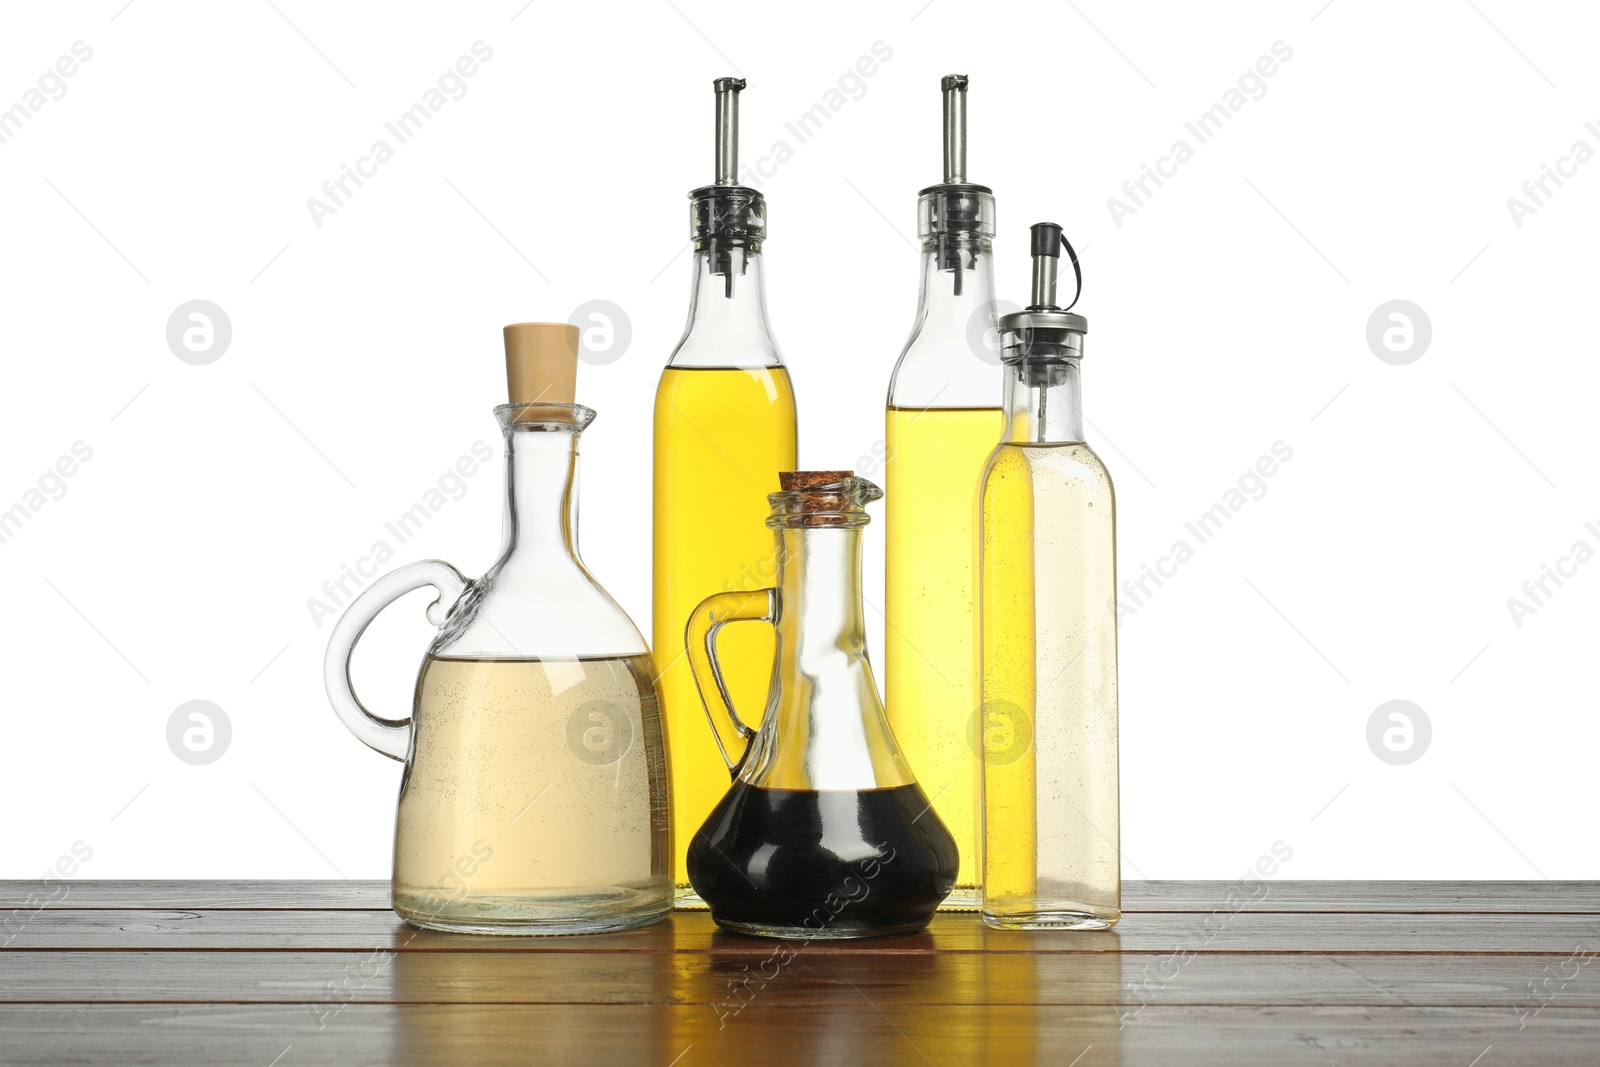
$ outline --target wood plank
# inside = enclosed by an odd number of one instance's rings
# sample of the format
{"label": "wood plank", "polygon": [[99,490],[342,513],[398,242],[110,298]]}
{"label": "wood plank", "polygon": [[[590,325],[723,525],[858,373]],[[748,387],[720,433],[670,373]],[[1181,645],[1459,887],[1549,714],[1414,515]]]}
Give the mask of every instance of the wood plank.
{"label": "wood plank", "polygon": [[[898,955],[937,952],[1169,953],[1175,951],[1281,953],[1571,953],[1575,946],[1600,944],[1600,917],[1585,915],[1483,915],[1473,916],[1376,914],[1353,916],[1312,913],[1263,914],[1241,913],[1149,913],[1126,921],[1113,931],[1073,933],[1006,932],[990,930],[972,916],[940,914],[928,931],[906,937],[813,946],[819,951]],[[651,927],[598,937],[514,938],[442,934],[408,929],[392,913],[371,911],[125,910],[42,911],[0,929],[9,950],[224,950],[249,949],[540,952],[634,951],[639,952],[720,952],[761,958],[772,951],[773,942],[721,933],[704,912],[680,912]]]}
{"label": "wood plank", "polygon": [[561,1064],[634,1063],[695,1067],[702,1064],[841,1064],[1072,1063],[1079,1067],[1119,1064],[1223,1064],[1239,1067],[1386,1065],[1563,1064],[1590,1063],[1600,1042],[1600,1012],[1548,1010],[1522,1029],[1507,1011],[1435,1008],[1152,1007],[1124,1026],[1114,1009],[1091,1007],[895,1007],[883,1010],[863,999],[854,1004],[796,1007],[752,1005],[735,1017],[700,1006],[350,1006],[333,1018],[319,1018],[301,1006],[174,1006],[66,1005],[0,1007],[0,1048],[9,1062],[68,1064],[284,1064]]}
{"label": "wood plank", "polygon": [[1233,892],[1252,899],[1250,910],[1258,912],[1600,914],[1600,881],[1382,881],[1284,880],[1272,879],[1258,884],[1233,881],[1132,881],[1124,883],[1124,909],[1129,912],[1208,911],[1222,906]]}
{"label": "wood plank", "polygon": [[1154,1006],[1259,1005],[1263,996],[1280,1005],[1367,1007],[1420,1006],[1483,1008],[1533,1014],[1546,1004],[1559,1008],[1600,1008],[1600,965],[1580,957],[1266,954],[1217,953],[1185,959],[1168,956],[1052,953],[870,955],[804,950],[789,958],[725,954],[658,956],[642,962],[635,952],[498,953],[240,952],[0,953],[0,1002],[155,1003],[173,1002],[302,1003],[330,1013],[349,1003],[444,1004],[739,1004],[742,998],[778,1000],[788,1005],[854,1003],[863,997],[884,1005],[1117,1005],[1130,1015]]}
{"label": "wood plank", "polygon": [[388,910],[391,902],[389,880],[102,880],[72,879],[59,883],[0,881],[0,911],[19,908],[84,909],[189,909],[193,910],[248,909]]}
{"label": "wood plank", "polygon": [[[1494,881],[1472,882],[1404,881],[1316,881],[1274,879],[1259,884],[1234,881],[1127,881],[1122,888],[1126,913],[1210,911],[1225,906],[1233,893],[1251,899],[1252,912],[1292,911],[1430,913],[1600,914],[1600,881]],[[55,909],[179,909],[190,910],[304,908],[322,910],[388,910],[390,886],[386,880],[152,881],[114,880],[73,880],[46,888],[37,882],[0,881],[0,911],[42,905]]]}

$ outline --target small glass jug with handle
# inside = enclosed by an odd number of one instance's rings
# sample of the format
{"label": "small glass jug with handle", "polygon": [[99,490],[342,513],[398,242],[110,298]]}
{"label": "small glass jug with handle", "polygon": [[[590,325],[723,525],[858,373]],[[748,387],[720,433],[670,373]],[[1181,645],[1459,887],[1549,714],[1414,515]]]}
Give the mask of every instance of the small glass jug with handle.
{"label": "small glass jug with handle", "polygon": [[[666,754],[650,652],[634,623],[585,568],[577,553],[577,462],[579,437],[596,412],[571,402],[578,330],[559,324],[521,324],[505,328],[513,402],[494,409],[506,439],[507,483],[503,552],[483,578],[469,582],[450,564],[433,559],[407,565],[376,580],[352,602],[332,632],[325,662],[327,693],[340,718],[365,744],[405,764],[395,833],[393,908],[415,926],[479,933],[532,934],[595,933],[644,925],[666,916],[673,902]],[[430,585],[440,592],[427,617],[440,629],[423,662],[410,719],[381,719],[363,706],[350,684],[349,664],[356,641],[379,612],[401,595]]]}
{"label": "small glass jug with handle", "polygon": [[[703,601],[690,617],[686,637],[688,657],[720,747],[713,708],[729,718],[746,748],[735,757],[722,750],[734,783],[687,847],[689,879],[720,927],[740,933],[791,939],[854,939],[910,933],[924,928],[955,882],[959,857],[956,844],[918,784],[889,727],[867,657],[860,586],[861,532],[869,521],[864,505],[883,496],[879,487],[848,472],[781,472],[767,525],[775,531],[775,588],[719,593]],[[765,712],[758,732],[744,723],[729,702],[715,647],[717,633],[729,622],[763,620],[776,628],[776,652]]]}

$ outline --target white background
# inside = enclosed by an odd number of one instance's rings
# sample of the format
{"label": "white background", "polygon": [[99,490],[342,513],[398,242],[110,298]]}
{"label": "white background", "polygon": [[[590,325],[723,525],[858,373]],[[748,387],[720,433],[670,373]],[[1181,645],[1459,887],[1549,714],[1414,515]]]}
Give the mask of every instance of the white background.
{"label": "white background", "polygon": [[[1505,603],[1600,521],[1594,454],[1596,230],[1600,161],[1585,165],[1517,227],[1505,203],[1600,121],[1599,18],[1581,5],[1347,0],[1238,4],[711,3],[344,5],[99,0],[75,5],[8,5],[0,19],[0,107],[10,107],[80,39],[94,55],[0,150],[0,293],[5,359],[0,509],[15,504],[79,440],[94,454],[1,550],[5,682],[0,877],[35,877],[80,839],[95,851],[80,877],[386,877],[399,766],[361,747],[330,712],[319,679],[328,628],[306,606],[480,439],[500,447],[489,408],[503,399],[502,323],[565,317],[586,299],[614,300],[632,318],[633,346],[617,363],[581,368],[580,397],[602,413],[585,440],[582,543],[587,562],[638,621],[648,622],[650,395],[687,310],[687,190],[711,180],[712,78],[743,74],[746,162],[786,139],[795,153],[768,182],[770,307],[800,399],[803,466],[852,467],[881,441],[885,385],[915,310],[915,191],[939,179],[939,76],[970,74],[970,175],[997,191],[1000,296],[1023,301],[1028,223],[1059,220],[1085,255],[1085,409],[1119,490],[1120,570],[1134,578],[1281,439],[1294,456],[1121,630],[1123,841],[1126,877],[1235,877],[1280,839],[1294,848],[1281,877],[1600,877],[1592,829],[1600,561],[1586,565],[1518,627]],[[494,58],[319,229],[305,205],[481,39]],[[500,526],[499,460],[484,468],[392,561],[440,556],[477,575],[492,561]],[[418,594],[370,630],[357,675],[368,704],[402,715],[428,633]],[[1365,340],[1368,316],[1390,299],[1415,301],[1432,320],[1432,346],[1413,364],[1382,363]],[[226,309],[232,346],[208,367],[179,362],[164,337],[172,310],[197,297]],[[191,698],[224,707],[234,735],[221,760],[191,767],[167,749],[167,718]],[[1392,767],[1368,750],[1368,716],[1391,698],[1417,702],[1434,730],[1422,759]],[[1293,55],[1207,144],[1184,131],[1281,40]],[[806,144],[785,130],[881,40],[893,54]],[[1182,137],[1195,156],[1118,227],[1106,203]],[[881,536],[873,536],[868,589],[881,588]]]}

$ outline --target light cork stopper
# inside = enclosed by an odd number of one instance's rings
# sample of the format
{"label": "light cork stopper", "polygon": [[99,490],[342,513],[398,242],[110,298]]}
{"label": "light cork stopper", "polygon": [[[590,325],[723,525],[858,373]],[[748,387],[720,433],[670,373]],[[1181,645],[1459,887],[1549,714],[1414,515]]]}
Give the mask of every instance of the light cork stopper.
{"label": "light cork stopper", "polygon": [[575,402],[575,383],[578,359],[579,329],[573,325],[562,323],[519,323],[504,326],[504,334],[509,402],[513,404],[571,404]]}

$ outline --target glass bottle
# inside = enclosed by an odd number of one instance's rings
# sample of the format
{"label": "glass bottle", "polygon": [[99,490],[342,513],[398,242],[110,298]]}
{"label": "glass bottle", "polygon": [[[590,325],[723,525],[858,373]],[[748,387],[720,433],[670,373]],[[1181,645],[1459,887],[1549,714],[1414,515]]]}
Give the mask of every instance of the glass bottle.
{"label": "glass bottle", "polygon": [[992,927],[1029,929],[1093,929],[1109,927],[1120,918],[1120,883],[1114,490],[1107,469],[1084,439],[1080,401],[1080,362],[1087,321],[1055,306],[1056,266],[1062,241],[1060,227],[1044,222],[1033,227],[1034,301],[1026,310],[1002,317],[1006,432],[989,461],[981,489],[980,568],[981,737],[985,864],[982,918]]}
{"label": "glass bottle", "polygon": [[[584,566],[577,551],[577,466],[579,438],[596,413],[572,402],[578,330],[562,324],[521,324],[505,328],[513,403],[494,408],[506,441],[507,483],[503,551],[482,579],[468,581],[450,564],[433,559],[407,565],[376,580],[352,602],[331,633],[324,680],[334,709],[361,741],[404,764],[395,831],[392,907],[411,925],[454,931],[514,934],[595,933],[645,925],[671,910],[669,798],[665,746],[650,653],[635,625]],[[356,642],[378,613],[400,596],[431,585],[439,593],[427,616],[440,629],[422,664],[411,719],[381,719],[363,706],[350,685],[349,664]]]}
{"label": "glass bottle", "polygon": [[989,188],[967,183],[965,167],[965,75],[943,78],[945,182],[922,190],[919,197],[922,277],[916,322],[890,382],[887,407],[886,610],[886,703],[890,724],[958,845],[962,868],[945,908],[975,909],[979,903],[978,769],[972,727],[978,705],[974,640],[976,488],[1003,426],[995,369],[998,356],[984,347],[992,331],[994,200]]}
{"label": "glass bottle", "polygon": [[[691,881],[721,927],[740,933],[805,940],[862,938],[914,932],[924,927],[954,883],[958,860],[956,845],[913,776],[884,715],[866,649],[860,582],[861,530],[869,521],[864,505],[883,496],[875,485],[848,472],[784,472],[766,524],[775,531],[776,584],[773,588],[715,594],[697,608],[688,627],[689,658],[720,746],[719,717],[730,724],[739,743],[722,751],[735,780],[689,844],[687,855]],[[772,623],[777,648],[770,690],[758,732],[744,724],[730,701],[716,640],[724,625],[746,619]]]}
{"label": "glass bottle", "polygon": [[[699,906],[688,879],[684,851],[691,837],[724,791],[724,769],[712,737],[706,736],[701,703],[684,656],[684,629],[694,608],[711,593],[764,587],[775,572],[770,539],[762,528],[767,494],[778,489],[777,472],[796,466],[797,444],[795,404],[790,381],[767,322],[762,261],[766,207],[760,192],[737,184],[737,105],[743,79],[717,79],[717,181],[690,194],[695,279],[687,328],[659,380],[654,409],[654,536],[653,641],[667,733],[672,738],[675,848],[673,877],[681,906]],[[773,653],[772,635],[757,628],[747,628],[727,640],[723,660],[727,685],[742,706],[760,706],[765,700]],[[732,744],[732,732],[717,739]]]}

